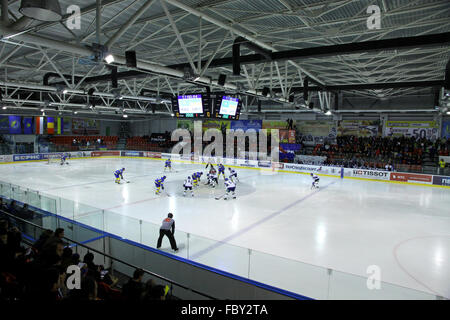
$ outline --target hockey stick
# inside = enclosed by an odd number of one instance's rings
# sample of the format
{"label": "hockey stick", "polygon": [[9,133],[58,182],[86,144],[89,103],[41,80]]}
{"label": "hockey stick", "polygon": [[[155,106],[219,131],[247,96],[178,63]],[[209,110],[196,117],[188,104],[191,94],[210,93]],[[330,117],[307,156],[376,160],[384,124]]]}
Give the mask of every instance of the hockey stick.
{"label": "hockey stick", "polygon": [[227,194],[225,193],[220,196],[218,197],[215,197],[215,200],[219,200],[225,196]]}

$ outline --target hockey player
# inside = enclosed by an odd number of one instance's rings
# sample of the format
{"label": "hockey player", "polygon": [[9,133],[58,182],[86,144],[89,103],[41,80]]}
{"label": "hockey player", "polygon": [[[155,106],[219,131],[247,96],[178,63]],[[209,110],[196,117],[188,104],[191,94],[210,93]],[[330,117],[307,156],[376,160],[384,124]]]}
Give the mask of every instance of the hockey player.
{"label": "hockey player", "polygon": [[196,187],[198,186],[198,179],[197,174],[196,172],[192,174],[192,178],[193,186]]}
{"label": "hockey player", "polygon": [[185,180],[183,185],[184,187],[184,191],[183,196],[186,196],[186,191],[189,190],[191,191],[191,195],[192,197],[194,196],[192,188],[193,186],[193,181],[191,176],[188,176],[186,180]]}
{"label": "hockey player", "polygon": [[164,190],[164,182],[166,178],[166,176],[164,176],[155,180],[156,194],[159,194],[160,193],[160,189]]}
{"label": "hockey player", "polygon": [[234,182],[234,181],[233,177],[234,178],[239,182],[239,180],[237,176],[237,172],[233,169],[232,168],[228,168],[229,170],[229,179]]}
{"label": "hockey player", "polygon": [[231,194],[234,200],[235,198],[236,200],[235,190],[236,186],[234,182],[231,180],[227,178],[225,178],[226,193],[224,197],[224,200],[227,200],[229,195]]}
{"label": "hockey player", "polygon": [[310,174],[313,180],[312,184],[311,189],[315,188],[319,188],[319,180],[320,180],[318,176],[313,174],[312,172],[311,174]]}
{"label": "hockey player", "polygon": [[119,169],[114,172],[115,178],[116,178],[115,183],[121,184],[120,183],[120,179],[124,179],[123,177],[123,173],[125,170],[125,168],[121,168],[123,169]]}
{"label": "hockey player", "polygon": [[165,162],[165,166],[164,171],[165,172],[168,167],[169,171],[172,171],[171,163],[171,159],[167,159]]}
{"label": "hockey player", "polygon": [[218,175],[216,170],[212,171],[211,170],[210,177],[210,181],[209,179],[211,187],[215,188],[216,185],[218,185]]}
{"label": "hockey player", "polygon": [[222,174],[225,180],[225,166],[224,168],[223,164],[218,164],[218,176],[219,178],[221,173]]}
{"label": "hockey player", "polygon": [[67,159],[67,155],[66,154],[62,154],[61,157],[61,163],[59,164],[64,165],[64,163],[68,165],[69,164],[66,159]]}
{"label": "hockey player", "polygon": [[210,169],[214,169],[214,167],[210,160],[208,160],[208,162],[205,168],[205,169],[209,169],[208,168],[209,165]]}

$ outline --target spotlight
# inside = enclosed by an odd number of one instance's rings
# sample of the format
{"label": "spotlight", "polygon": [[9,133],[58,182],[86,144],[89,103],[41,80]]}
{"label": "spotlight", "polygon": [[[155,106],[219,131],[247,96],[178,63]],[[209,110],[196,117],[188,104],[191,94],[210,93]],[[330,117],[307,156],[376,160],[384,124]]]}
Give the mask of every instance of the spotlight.
{"label": "spotlight", "polygon": [[5,110],[8,108],[5,106],[3,106],[2,109]]}
{"label": "spotlight", "polygon": [[111,64],[113,61],[114,63],[114,56],[111,54],[107,54],[105,58],[104,59],[106,63]]}
{"label": "spotlight", "polygon": [[79,112],[75,111],[74,114],[77,114]]}
{"label": "spotlight", "polygon": [[329,116],[333,114],[332,113],[329,109],[325,114],[325,115]]}
{"label": "spotlight", "polygon": [[63,94],[67,94],[68,92],[67,88],[66,90],[65,88],[63,91]]}
{"label": "spotlight", "polygon": [[123,118],[127,118],[129,116],[125,114],[124,113]]}
{"label": "spotlight", "polygon": [[40,109],[41,112],[44,112],[44,109]]}

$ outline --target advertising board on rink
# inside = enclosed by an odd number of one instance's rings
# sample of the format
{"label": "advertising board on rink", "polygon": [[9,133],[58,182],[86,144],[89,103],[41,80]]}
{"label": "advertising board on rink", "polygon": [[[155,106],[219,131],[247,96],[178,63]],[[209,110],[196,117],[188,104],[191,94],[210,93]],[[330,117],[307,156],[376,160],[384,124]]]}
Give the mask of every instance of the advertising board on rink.
{"label": "advertising board on rink", "polygon": [[450,188],[450,177],[448,176],[433,176],[433,182],[432,180],[433,185],[445,186],[449,186]]}
{"label": "advertising board on rink", "polygon": [[344,169],[344,175],[347,177],[364,178],[368,179],[383,180],[390,180],[390,172],[386,171],[371,170],[359,169]]}
{"label": "advertising board on rink", "polygon": [[392,172],[390,176],[390,180],[393,181],[409,182],[431,184],[432,182],[432,176],[430,175],[419,174],[409,173],[404,173]]}

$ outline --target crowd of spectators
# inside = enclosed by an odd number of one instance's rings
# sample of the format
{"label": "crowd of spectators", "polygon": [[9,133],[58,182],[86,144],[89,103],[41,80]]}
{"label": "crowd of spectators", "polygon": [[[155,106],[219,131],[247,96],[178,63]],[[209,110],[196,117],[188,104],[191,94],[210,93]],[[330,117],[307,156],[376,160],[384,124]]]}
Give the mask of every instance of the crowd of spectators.
{"label": "crowd of spectators", "polygon": [[[64,229],[59,228],[54,231],[50,230],[44,230],[38,239],[28,248],[23,243],[22,234],[16,222],[12,224],[16,219],[4,215],[5,219],[0,220],[0,301],[76,301],[102,300],[107,301],[135,301],[164,300],[168,298],[167,287],[157,285],[151,280],[143,282],[144,271],[140,269],[136,269],[132,278],[121,287],[118,284],[118,278],[113,277],[102,265],[96,265],[94,261],[95,255],[91,252],[86,253],[82,260],[79,254],[73,252],[72,248],[65,242]],[[29,208],[19,208],[13,200],[8,206],[0,199],[0,209],[18,217],[20,212],[28,212]],[[68,270],[69,266],[78,266],[81,271],[81,280],[80,287],[70,289],[72,271]]]}
{"label": "crowd of spectators", "polygon": [[423,138],[419,139],[412,137],[368,137],[345,136],[338,136],[335,143],[328,143],[316,145],[313,155],[328,157],[324,164],[329,165],[336,165],[348,167],[368,168],[373,166],[375,162],[378,169],[384,169],[394,167],[397,165],[423,165],[425,156],[428,156],[431,161],[436,161],[436,156],[448,154],[450,147],[449,141],[445,139],[438,139],[434,141]]}

